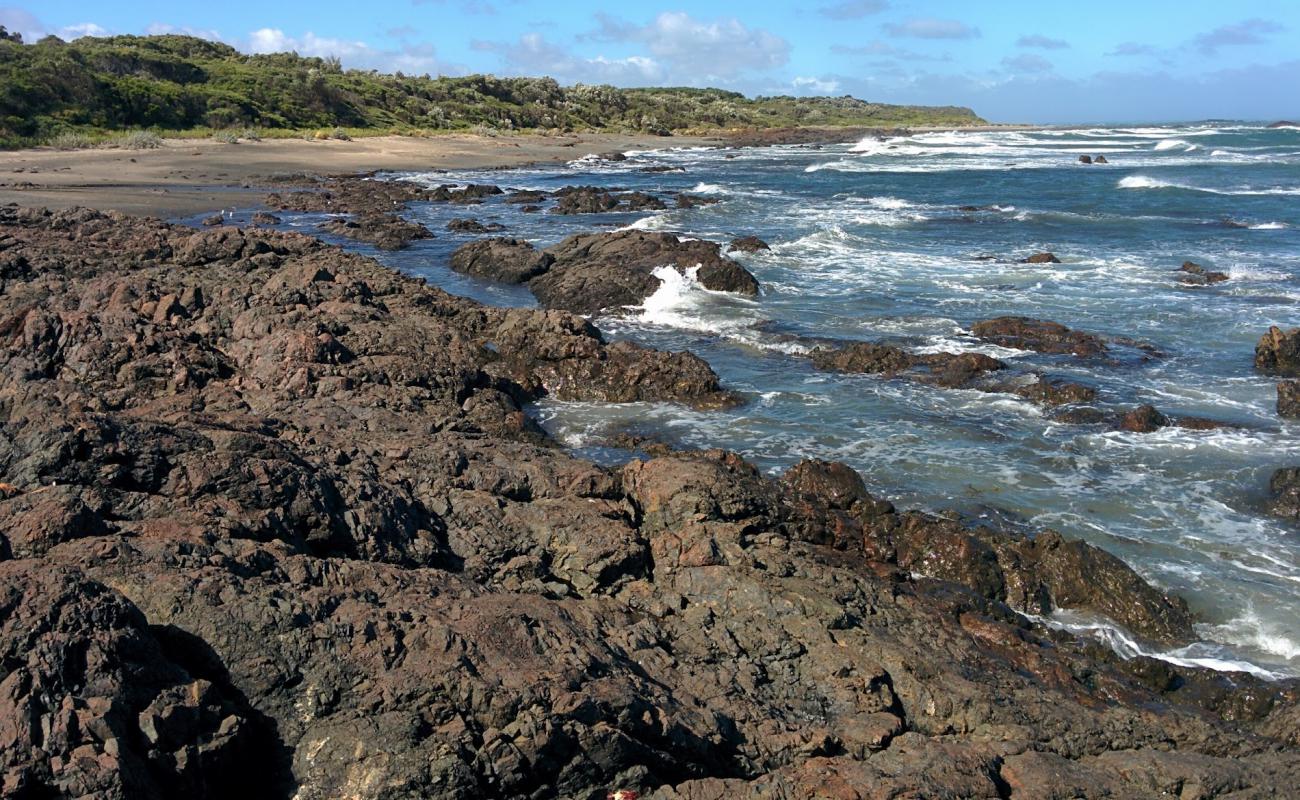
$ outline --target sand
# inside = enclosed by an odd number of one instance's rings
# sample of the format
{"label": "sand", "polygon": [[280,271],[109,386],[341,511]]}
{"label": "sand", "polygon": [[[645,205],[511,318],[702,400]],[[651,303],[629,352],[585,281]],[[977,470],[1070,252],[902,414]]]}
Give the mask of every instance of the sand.
{"label": "sand", "polygon": [[61,151],[45,148],[0,152],[0,204],[57,207],[82,206],[169,218],[185,217],[230,208],[257,205],[272,175],[293,173],[336,174],[381,170],[445,170],[508,167],[541,162],[565,162],[588,154],[637,149],[718,145],[719,139],[608,134],[580,134],[566,136],[499,136],[451,135],[429,138],[387,136],[344,141],[269,140],[231,144],[209,140],[168,139],[160,149],[135,151],[108,149]]}

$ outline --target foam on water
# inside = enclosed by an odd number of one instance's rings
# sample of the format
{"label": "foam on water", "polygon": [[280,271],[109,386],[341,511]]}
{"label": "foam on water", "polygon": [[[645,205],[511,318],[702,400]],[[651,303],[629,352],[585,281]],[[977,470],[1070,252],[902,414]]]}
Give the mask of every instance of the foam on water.
{"label": "foam on water", "polygon": [[1121,179],[1117,185],[1122,189],[1175,189],[1223,195],[1240,196],[1295,195],[1300,195],[1300,187],[1281,187],[1255,188],[1249,186],[1227,189],[1198,186],[1141,175],[1132,175]]}
{"label": "foam on water", "polygon": [[[1254,344],[1269,325],[1295,326],[1300,279],[1300,159],[1295,133],[1223,125],[936,133],[839,145],[635,153],[625,162],[420,176],[431,183],[500,182],[549,190],[576,183],[629,187],[666,196],[685,190],[726,200],[706,207],[610,217],[619,224],[724,242],[750,233],[772,243],[762,254],[732,254],[759,278],[763,295],[758,300],[705,290],[694,271],[659,270],[660,287],[640,306],[594,320],[605,336],[705,357],[726,386],[753,399],[736,410],[703,413],[665,404],[618,405],[543,403],[538,409],[547,431],[596,458],[621,458],[598,444],[604,434],[631,429],[686,447],[727,447],[773,474],[806,456],[844,461],[899,507],[936,511],[991,507],[1034,528],[1050,527],[1110,550],[1160,587],[1185,596],[1202,621],[1196,645],[1162,652],[1096,619],[1084,626],[1122,652],[1269,676],[1300,674],[1300,539],[1263,511],[1271,470],[1300,461],[1300,427],[1276,417],[1275,381],[1250,369]],[[920,352],[984,352],[1011,363],[1013,371],[1078,381],[1098,388],[1097,408],[1109,414],[1150,402],[1169,416],[1200,415],[1244,426],[1207,432],[1168,428],[1149,434],[1109,433],[1104,425],[1068,425],[1014,395],[948,390],[902,379],[817,372],[800,353],[810,337],[887,341]],[[1081,330],[1151,342],[1166,355],[1148,360],[1132,347],[1115,345],[1116,363],[998,348],[968,336],[973,322],[1006,313],[1055,320]],[[591,220],[526,214],[490,198],[477,212],[542,247],[591,227]],[[458,292],[469,279],[432,264],[468,239],[448,234],[382,257]],[[1230,274],[1230,281],[1209,287],[1183,286],[1177,267],[1187,259]],[[463,208],[416,204],[409,212],[437,231]],[[1024,264],[1019,259],[1038,250],[1053,250],[1065,264]],[[1110,166],[1082,166],[1077,156],[1104,153]],[[686,173],[642,173],[651,164],[682,167]],[[1056,623],[1085,624],[1065,614]]]}

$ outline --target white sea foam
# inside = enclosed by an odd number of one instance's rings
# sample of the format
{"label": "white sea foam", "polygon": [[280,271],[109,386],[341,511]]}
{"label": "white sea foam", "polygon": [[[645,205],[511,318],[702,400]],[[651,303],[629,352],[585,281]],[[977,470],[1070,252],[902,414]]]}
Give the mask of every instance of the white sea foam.
{"label": "white sea foam", "polygon": [[725,195],[732,194],[732,190],[719,184],[700,182],[690,189],[690,193],[710,195]]}
{"label": "white sea foam", "polygon": [[1027,616],[1050,627],[1100,640],[1125,659],[1143,656],[1159,659],[1180,666],[1206,668],[1219,671],[1246,672],[1268,680],[1276,680],[1288,677],[1286,674],[1266,669],[1244,660],[1226,658],[1214,652],[1217,648],[1196,644],[1181,648],[1163,651],[1146,647],[1122,627],[1110,621],[1070,610],[1057,610],[1050,617]]}
{"label": "white sea foam", "polygon": [[1264,188],[1244,187],[1225,189],[1198,186],[1163,180],[1143,175],[1132,175],[1121,179],[1116,186],[1122,189],[1176,189],[1222,195],[1241,196],[1300,195],[1300,188],[1284,187],[1274,187]]}

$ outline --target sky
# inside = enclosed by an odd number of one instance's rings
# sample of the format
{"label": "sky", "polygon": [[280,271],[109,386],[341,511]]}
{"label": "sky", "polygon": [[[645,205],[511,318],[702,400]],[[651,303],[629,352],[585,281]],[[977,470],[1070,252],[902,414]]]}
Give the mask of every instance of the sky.
{"label": "sky", "polygon": [[602,2],[551,0],[367,0],[363,3],[228,0],[204,3],[45,0],[0,8],[0,23],[31,41],[39,37],[180,32],[221,40],[250,52],[296,51],[305,55],[338,56],[346,67],[434,74],[550,75],[566,84],[716,86],[754,95],[849,95],[876,102],[965,105],[991,121],[1042,123],[1300,119],[1300,0],[1160,1],[952,0],[823,0],[819,2]]}

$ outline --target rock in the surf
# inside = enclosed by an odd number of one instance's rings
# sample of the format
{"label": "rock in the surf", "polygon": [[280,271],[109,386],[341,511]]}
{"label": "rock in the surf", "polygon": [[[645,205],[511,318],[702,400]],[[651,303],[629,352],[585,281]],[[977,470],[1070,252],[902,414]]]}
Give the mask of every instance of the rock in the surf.
{"label": "rock in the surf", "polygon": [[1078,160],[1081,164],[1088,165],[1093,165],[1093,158],[1088,155],[1079,155]]}
{"label": "rock in the surf", "polygon": [[972,328],[972,334],[980,339],[1000,346],[1049,354],[1071,354],[1082,357],[1098,356],[1107,352],[1106,344],[1097,336],[1069,328],[1056,322],[1016,316],[1004,316],[976,323]]}
{"label": "rock in the surf", "polygon": [[1108,164],[1108,161],[1104,155],[1098,155],[1093,159],[1093,163],[1097,165],[1101,165]]}
{"label": "rock in the surf", "polygon": [[1261,338],[1256,347],[1254,363],[1256,369],[1264,373],[1292,377],[1300,377],[1300,328],[1294,328],[1285,331],[1274,325]]}
{"label": "rock in the surf", "polygon": [[545,272],[554,259],[548,253],[536,250],[532,244],[523,240],[512,238],[491,238],[468,243],[457,249],[450,258],[450,267],[458,272],[511,284],[523,283]]}
{"label": "rock in the surf", "polygon": [[1060,259],[1053,253],[1049,252],[1040,252],[1021,259],[1020,263],[1035,264],[1052,264],[1061,263]]}
{"label": "rock in the surf", "polygon": [[1197,285],[1201,286],[1223,282],[1229,280],[1229,276],[1223,272],[1209,270],[1195,262],[1185,261],[1180,268],[1179,281],[1189,285]]}
{"label": "rock in the surf", "polygon": [[1300,123],[1292,121],[1282,120],[1269,124],[1267,127],[1271,129],[1288,128],[1300,128]]}
{"label": "rock in the surf", "polygon": [[1300,522],[1300,467],[1287,467],[1275,471],[1270,480],[1270,487],[1271,499],[1268,505],[1269,512],[1277,516],[1294,521]]}
{"label": "rock in the surf", "polygon": [[761,251],[767,251],[771,249],[767,242],[756,236],[750,235],[733,239],[730,243],[730,248],[736,251],[749,253],[753,253]]}
{"label": "rock in the surf", "polygon": [[1145,404],[1120,415],[1115,423],[1117,429],[1130,432],[1141,433],[1151,433],[1161,428],[1169,426],[1171,422],[1169,418],[1149,404]]}
{"label": "rock in the surf", "polygon": [[1279,382],[1277,386],[1277,413],[1283,417],[1300,419],[1300,380],[1291,379]]}
{"label": "rock in the surf", "polygon": [[398,250],[409,246],[412,241],[433,238],[433,234],[421,224],[405,220],[394,214],[368,212],[351,217],[333,219],[324,223],[319,227],[331,233],[371,244],[383,250]]}
{"label": "rock in the surf", "polygon": [[546,273],[530,281],[530,288],[543,306],[585,313],[640,304],[660,287],[661,281],[653,273],[659,267],[671,267],[684,274],[696,267],[695,277],[704,288],[753,296],[758,293],[759,283],[744,267],[723,255],[717,243],[694,239],[681,240],[673,233],[627,230],[612,232],[575,235],[547,250],[555,261]]}
{"label": "rock in the surf", "polygon": [[492,232],[498,232],[502,231],[506,228],[498,223],[489,223],[485,224],[475,219],[469,218],[457,218],[448,222],[446,226],[447,230],[462,233],[478,234]]}

